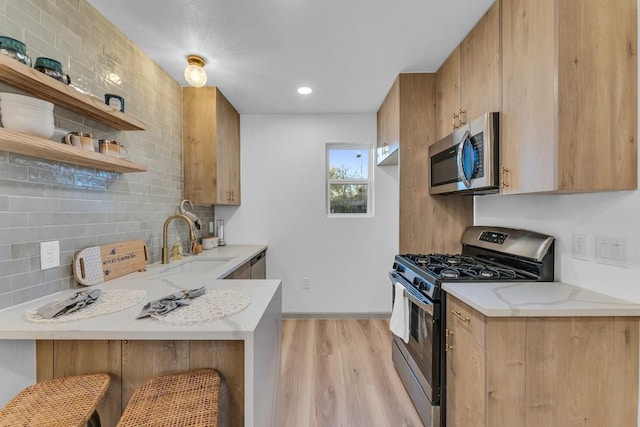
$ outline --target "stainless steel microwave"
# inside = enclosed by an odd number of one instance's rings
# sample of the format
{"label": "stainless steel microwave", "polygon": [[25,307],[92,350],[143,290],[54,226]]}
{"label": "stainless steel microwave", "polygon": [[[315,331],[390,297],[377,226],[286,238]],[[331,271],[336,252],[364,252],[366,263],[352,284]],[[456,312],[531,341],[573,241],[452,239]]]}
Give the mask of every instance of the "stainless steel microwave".
{"label": "stainless steel microwave", "polygon": [[430,194],[483,194],[499,192],[499,112],[490,112],[458,128],[452,133],[429,147]]}

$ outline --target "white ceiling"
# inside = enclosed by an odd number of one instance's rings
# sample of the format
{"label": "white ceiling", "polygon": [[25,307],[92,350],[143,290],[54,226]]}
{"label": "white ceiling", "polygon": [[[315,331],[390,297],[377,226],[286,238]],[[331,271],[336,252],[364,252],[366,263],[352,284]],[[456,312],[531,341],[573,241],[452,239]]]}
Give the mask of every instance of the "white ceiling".
{"label": "white ceiling", "polygon": [[[434,72],[492,4],[493,0],[88,0],[95,7],[182,85],[187,86],[183,74],[188,53],[200,54],[207,60],[208,85],[218,86],[240,113],[368,113],[376,112],[397,74],[403,72]],[[312,95],[302,96],[295,91],[302,84],[313,88]]]}

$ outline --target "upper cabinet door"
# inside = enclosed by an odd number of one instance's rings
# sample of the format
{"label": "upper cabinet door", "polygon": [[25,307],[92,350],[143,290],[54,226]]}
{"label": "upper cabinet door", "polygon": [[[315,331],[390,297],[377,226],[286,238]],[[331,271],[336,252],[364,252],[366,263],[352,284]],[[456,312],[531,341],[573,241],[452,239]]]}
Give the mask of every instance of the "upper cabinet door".
{"label": "upper cabinet door", "polygon": [[220,93],[218,93],[217,100],[217,116],[218,120],[217,133],[218,146],[217,177],[217,194],[218,204],[231,205],[240,205],[240,121],[239,114],[227,99]]}
{"label": "upper cabinet door", "polygon": [[458,46],[441,66],[436,75],[436,139],[438,140],[450,134],[459,124],[460,100],[460,49]]}
{"label": "upper cabinet door", "polygon": [[575,0],[502,0],[502,47],[503,72],[501,136],[502,193],[561,193],[637,189],[637,0],[586,1]]}
{"label": "upper cabinet door", "polygon": [[487,12],[474,28],[466,37],[461,44],[460,49],[460,108],[462,112],[461,122],[469,122],[479,117],[484,113],[500,111],[501,101],[501,75],[500,70],[501,66],[500,43],[500,0],[498,0]]}
{"label": "upper cabinet door", "polygon": [[556,187],[555,172],[556,168],[555,143],[554,38],[554,1],[544,0],[503,0],[502,23],[502,33],[503,87],[500,143],[502,174],[502,193],[524,193],[540,191],[551,191]]}
{"label": "upper cabinet door", "polygon": [[240,205],[240,139],[239,114],[235,109],[216,87],[203,87],[201,88],[183,88],[183,155],[184,177],[184,197],[196,204]]}
{"label": "upper cabinet door", "polygon": [[399,83],[400,78],[397,78],[391,88],[383,102],[377,114],[377,165],[387,165],[398,164],[398,152],[400,140],[400,126],[399,122],[400,110],[399,104],[400,100]]}
{"label": "upper cabinet door", "polygon": [[486,112],[500,111],[501,95],[501,79],[500,68],[501,64],[500,41],[500,0],[498,0],[486,13],[467,36],[442,65],[437,73],[436,85],[437,97],[436,120],[437,139],[443,138],[459,127],[479,117]]}

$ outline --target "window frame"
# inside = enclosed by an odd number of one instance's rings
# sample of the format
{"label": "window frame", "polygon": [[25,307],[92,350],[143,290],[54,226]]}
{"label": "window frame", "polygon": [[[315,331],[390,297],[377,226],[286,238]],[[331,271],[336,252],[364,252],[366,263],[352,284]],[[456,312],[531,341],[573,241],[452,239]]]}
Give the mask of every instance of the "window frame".
{"label": "window frame", "polygon": [[[326,143],[325,150],[325,215],[329,218],[365,218],[374,217],[374,167],[375,145],[370,143]],[[369,154],[367,168],[367,179],[329,179],[330,163],[330,150],[367,150]],[[330,190],[332,184],[349,185],[358,185],[367,184],[367,212],[363,213],[331,213]]]}

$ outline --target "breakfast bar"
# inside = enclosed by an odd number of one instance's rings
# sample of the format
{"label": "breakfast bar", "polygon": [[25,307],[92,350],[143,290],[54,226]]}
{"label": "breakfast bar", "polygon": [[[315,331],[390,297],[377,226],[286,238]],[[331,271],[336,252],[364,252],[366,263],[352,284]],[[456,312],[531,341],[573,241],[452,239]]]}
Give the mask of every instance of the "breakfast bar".
{"label": "breakfast bar", "polygon": [[[98,408],[104,426],[114,426],[134,390],[147,380],[164,374],[208,367],[218,370],[223,378],[220,400],[220,425],[239,426],[274,426],[280,424],[281,284],[279,280],[221,280],[211,272],[196,272],[203,267],[190,267],[188,263],[199,262],[207,259],[195,257],[165,266],[154,265],[145,272],[131,274],[90,288],[102,290],[103,296],[124,290],[145,296],[138,302],[117,312],[73,321],[35,322],[27,319],[27,313],[49,302],[67,298],[78,290],[67,290],[0,311],[0,372],[3,377],[13,363],[31,360],[33,378],[39,380],[89,372],[108,372],[112,378],[111,386]],[[205,295],[215,295],[219,292],[236,291],[245,297],[249,304],[238,312],[220,318],[172,323],[159,317],[135,319],[146,302],[158,299],[182,289],[195,289],[203,286],[207,289]],[[227,259],[219,269],[229,269],[229,265],[243,261],[243,256]],[[0,392],[16,394],[18,390],[0,390]]]}

